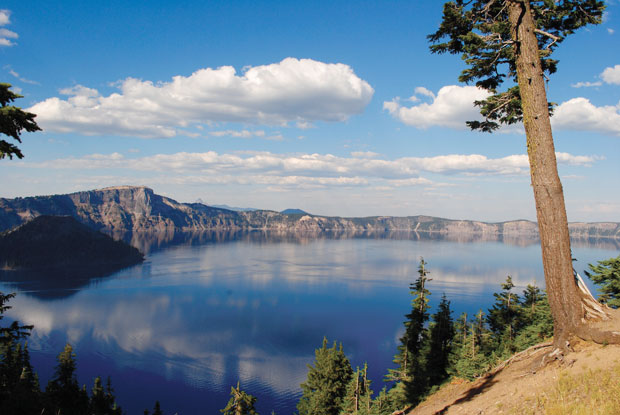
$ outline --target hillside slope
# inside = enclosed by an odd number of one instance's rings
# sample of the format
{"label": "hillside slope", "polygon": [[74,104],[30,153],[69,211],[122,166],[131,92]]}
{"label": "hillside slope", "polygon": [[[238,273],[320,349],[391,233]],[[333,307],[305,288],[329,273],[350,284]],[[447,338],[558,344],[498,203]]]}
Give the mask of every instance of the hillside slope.
{"label": "hillside slope", "polygon": [[556,361],[534,372],[532,368],[537,368],[541,356],[550,349],[540,349],[511,364],[494,374],[471,382],[463,381],[455,381],[443,387],[416,408],[408,412],[407,415],[498,414],[620,414],[620,345],[603,346],[587,342],[581,342],[574,345],[575,351],[569,354],[562,363]]}

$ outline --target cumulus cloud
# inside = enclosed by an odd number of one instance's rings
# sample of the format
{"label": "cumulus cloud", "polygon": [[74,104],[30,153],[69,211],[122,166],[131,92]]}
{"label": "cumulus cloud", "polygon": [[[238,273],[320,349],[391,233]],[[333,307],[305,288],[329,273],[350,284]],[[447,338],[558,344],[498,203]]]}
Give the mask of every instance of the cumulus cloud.
{"label": "cumulus cloud", "polygon": [[[421,129],[425,129],[434,126],[447,127],[457,129],[467,129],[465,121],[477,120],[481,119],[478,108],[473,105],[474,101],[485,99],[490,95],[488,91],[474,86],[465,86],[449,85],[441,88],[436,96],[430,91],[422,87],[416,88],[415,94],[427,96],[433,100],[429,103],[424,102],[408,107],[401,105],[398,98],[384,102],[383,108],[388,111],[391,115],[405,124]],[[409,99],[417,102],[417,100]]]}
{"label": "cumulus cloud", "polygon": [[610,67],[606,68],[601,74],[601,77],[606,83],[611,84],[620,85],[620,64]]}
{"label": "cumulus cloud", "polygon": [[[421,176],[427,174],[474,176],[504,176],[527,175],[529,170],[527,155],[511,155],[499,158],[491,158],[476,154],[455,154],[430,157],[405,157],[392,160],[385,159],[374,153],[354,153],[349,157],[340,157],[329,154],[277,154],[269,152],[249,152],[225,154],[210,151],[202,153],[181,152],[172,154],[162,154],[128,159],[120,153],[94,154],[78,158],[69,158],[37,163],[22,163],[29,167],[89,170],[130,170],[160,174],[165,182],[179,184],[221,184],[270,185],[282,187],[298,186],[308,188],[342,186],[349,187],[353,186],[382,185],[395,187],[412,186],[434,186],[442,184]],[[597,157],[557,153],[558,163],[587,167],[596,161]]]}
{"label": "cumulus cloud", "polygon": [[316,121],[338,122],[345,121],[351,116],[362,112],[374,94],[373,88],[355,74],[352,68],[342,63],[330,64],[308,59],[287,58],[278,63],[247,68],[239,75],[232,66],[200,69],[189,76],[176,76],[169,82],[155,82],[129,78],[118,82],[119,92],[104,96],[97,90],[80,85],[60,91],[69,98],[51,97],[27,109],[37,115],[37,122],[44,130],[54,132],[72,132],[87,135],[115,134],[142,137],[172,137],[195,125],[217,122],[237,122],[266,125],[286,125],[292,122],[306,129]]}
{"label": "cumulus cloud", "polygon": [[[18,34],[12,31],[5,28],[0,28],[0,46],[4,46],[8,47],[16,45],[13,40],[19,38]],[[0,26],[4,26],[10,24],[10,14],[11,14],[10,10],[4,9],[0,9]]]}
{"label": "cumulus cloud", "polygon": [[587,82],[578,82],[574,84],[570,85],[575,88],[588,87],[596,87],[600,86],[604,83],[611,84],[620,85],[620,64],[612,67],[608,67],[604,69],[602,73],[598,77],[603,81]]}
{"label": "cumulus cloud", "polygon": [[569,100],[559,105],[554,111],[554,115],[551,119],[553,127],[568,130],[593,131],[613,135],[620,136],[620,102],[615,106],[602,106],[598,107],[594,105],[587,99],[582,97],[578,97]]}

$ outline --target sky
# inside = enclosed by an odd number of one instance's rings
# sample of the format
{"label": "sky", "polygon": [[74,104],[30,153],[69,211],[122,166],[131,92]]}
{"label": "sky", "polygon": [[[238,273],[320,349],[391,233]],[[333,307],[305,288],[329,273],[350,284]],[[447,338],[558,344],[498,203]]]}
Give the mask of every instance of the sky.
{"label": "sky", "polygon": [[[177,201],[278,210],[298,208],[314,214],[335,216],[422,215],[489,221],[536,219],[522,126],[513,126],[492,134],[469,131],[464,122],[480,117],[472,101],[486,97],[485,92],[457,81],[465,66],[459,56],[431,54],[426,36],[436,30],[441,20],[442,2],[436,0],[396,1],[169,1],[147,0],[93,2],[73,1],[5,0],[0,6],[0,81],[13,84],[13,90],[24,96],[14,104],[36,114],[42,132],[22,134],[24,159],[0,159],[0,197],[10,198],[65,193],[122,185],[146,186]],[[560,176],[563,183],[569,221],[620,221],[620,150],[620,3],[609,0],[602,24],[581,29],[566,39],[553,54],[561,63],[548,82],[548,99],[557,104],[552,122]]]}

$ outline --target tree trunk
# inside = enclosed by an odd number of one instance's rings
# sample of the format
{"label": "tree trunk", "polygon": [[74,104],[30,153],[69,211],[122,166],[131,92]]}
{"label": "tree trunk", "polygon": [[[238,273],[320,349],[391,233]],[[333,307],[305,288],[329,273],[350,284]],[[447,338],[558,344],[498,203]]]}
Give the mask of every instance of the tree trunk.
{"label": "tree trunk", "polygon": [[[536,28],[531,13],[529,0],[507,0],[512,37],[514,42],[517,76],[521,99],[532,183],[534,193],[542,253],[543,266],[548,297],[554,322],[554,347],[565,349],[569,338],[574,335],[584,338],[593,338],[592,331],[587,327],[586,320],[591,317],[600,317],[606,313],[596,315],[600,308],[591,302],[579,287],[573,273],[569,232],[562,186],[558,173],[543,72],[541,67],[538,44],[535,32]],[[591,307],[595,312],[588,312]]]}

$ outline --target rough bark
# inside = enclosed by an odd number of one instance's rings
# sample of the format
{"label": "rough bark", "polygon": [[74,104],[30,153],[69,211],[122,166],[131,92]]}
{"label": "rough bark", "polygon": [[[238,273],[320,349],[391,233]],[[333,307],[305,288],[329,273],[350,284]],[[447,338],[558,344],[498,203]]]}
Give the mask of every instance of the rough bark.
{"label": "rough bark", "polygon": [[[516,68],[522,103],[523,119],[526,135],[532,185],[534,193],[542,252],[543,266],[547,291],[554,322],[554,346],[564,349],[569,338],[574,335],[593,338],[596,330],[588,328],[588,319],[597,319],[603,317],[594,313],[588,313],[588,309],[595,309],[584,291],[579,288],[573,273],[569,233],[562,186],[558,173],[543,72],[540,61],[538,44],[535,32],[536,28],[532,17],[529,0],[507,0],[512,35],[515,45]],[[606,316],[605,309],[598,308]],[[613,340],[607,336],[607,341]]]}

